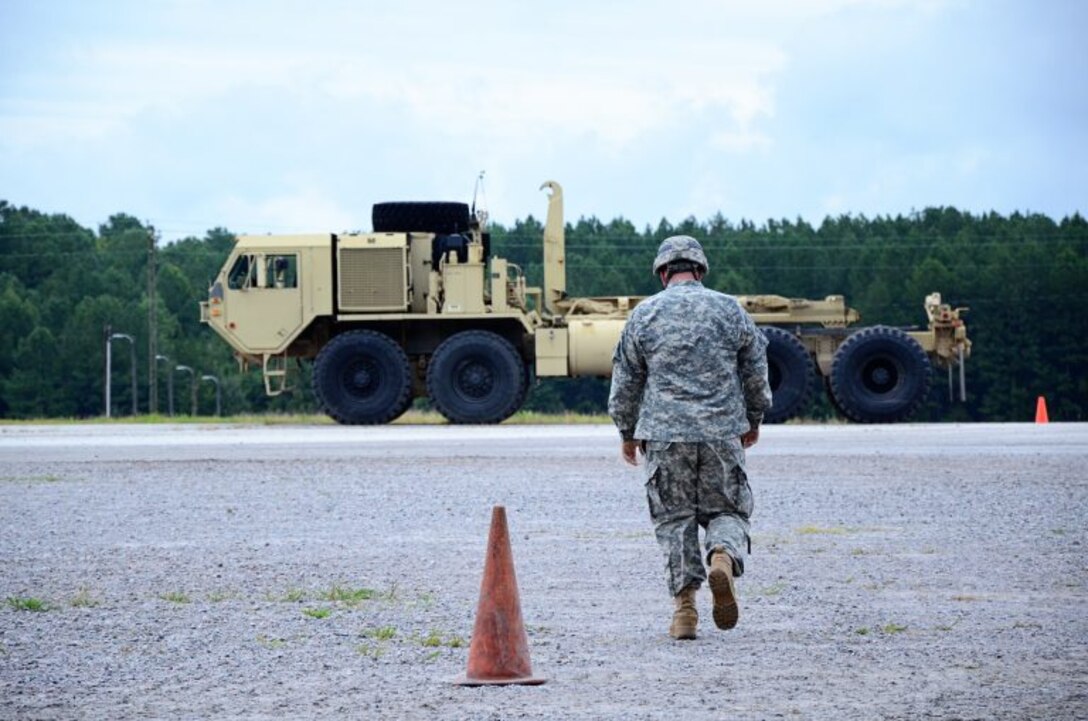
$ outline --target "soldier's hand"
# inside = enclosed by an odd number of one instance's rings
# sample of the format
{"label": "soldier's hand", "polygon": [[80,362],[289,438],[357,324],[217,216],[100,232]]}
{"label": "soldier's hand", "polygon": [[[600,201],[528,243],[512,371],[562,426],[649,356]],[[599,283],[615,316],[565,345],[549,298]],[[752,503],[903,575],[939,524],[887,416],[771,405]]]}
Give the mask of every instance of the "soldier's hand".
{"label": "soldier's hand", "polygon": [[758,442],[760,432],[759,425],[740,435],[742,447],[746,449],[754,445]]}
{"label": "soldier's hand", "polygon": [[635,440],[622,442],[621,454],[624,461],[628,464],[636,467],[639,463],[638,459],[639,441]]}

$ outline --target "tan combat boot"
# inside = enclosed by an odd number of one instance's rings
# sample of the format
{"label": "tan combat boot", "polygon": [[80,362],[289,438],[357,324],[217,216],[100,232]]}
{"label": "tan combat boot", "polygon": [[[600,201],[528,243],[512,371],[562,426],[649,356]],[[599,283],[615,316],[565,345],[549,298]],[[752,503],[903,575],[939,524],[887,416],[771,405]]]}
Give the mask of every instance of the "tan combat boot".
{"label": "tan combat boot", "polygon": [[696,630],[698,615],[695,603],[695,597],[697,589],[697,585],[691,584],[683,589],[678,595],[674,597],[675,608],[670,630],[670,634],[673,638],[683,640],[691,640],[696,638]]}
{"label": "tan combat boot", "polygon": [[721,629],[726,630],[736,627],[739,617],[739,609],[737,603],[733,578],[733,558],[723,549],[718,548],[711,554],[708,580],[713,598],[713,606],[712,613],[716,626]]}

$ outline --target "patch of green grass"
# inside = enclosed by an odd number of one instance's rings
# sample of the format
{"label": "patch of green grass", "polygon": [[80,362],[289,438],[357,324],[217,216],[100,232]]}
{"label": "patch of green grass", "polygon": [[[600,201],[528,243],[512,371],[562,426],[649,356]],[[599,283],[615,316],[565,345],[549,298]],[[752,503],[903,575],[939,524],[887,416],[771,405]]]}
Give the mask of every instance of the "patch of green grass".
{"label": "patch of green grass", "polygon": [[845,535],[849,533],[849,529],[842,527],[822,527],[809,524],[796,529],[796,533],[803,535]]}
{"label": "patch of green grass", "polygon": [[355,589],[338,586],[335,586],[320,595],[322,599],[332,602],[339,602],[354,606],[359,604],[364,601],[374,598],[378,593],[372,589],[366,588],[359,588]]}
{"label": "patch of green grass", "polygon": [[330,608],[320,607],[322,608],[306,608],[302,610],[303,614],[309,617],[317,619],[324,619],[331,615],[332,611]]}
{"label": "patch of green grass", "polygon": [[428,663],[432,662],[438,659],[441,655],[442,651],[435,651],[428,654],[424,657],[424,661]]}
{"label": "patch of green grass", "polygon": [[762,588],[755,590],[755,595],[769,597],[774,597],[780,595],[787,585],[782,581],[778,581],[778,582]]}
{"label": "patch of green grass", "polygon": [[45,612],[52,610],[52,606],[44,600],[32,597],[9,597],[5,600],[9,607],[16,611]]}
{"label": "patch of green grass", "polygon": [[900,633],[906,631],[908,627],[904,625],[897,624],[893,622],[880,627],[882,633],[891,635]]}
{"label": "patch of green grass", "polygon": [[91,596],[87,588],[81,588],[69,602],[71,606],[84,608],[95,607],[99,605],[99,601]]}
{"label": "patch of green grass", "polygon": [[191,602],[191,598],[187,594],[180,592],[168,592],[170,593],[160,594],[159,598],[166,601],[178,604],[187,604]]}
{"label": "patch of green grass", "polygon": [[272,637],[262,634],[258,634],[255,639],[258,644],[267,649],[277,649],[283,647],[286,643],[286,639]]}
{"label": "patch of green grass", "polygon": [[9,483],[44,484],[61,482],[63,480],[60,476],[53,474],[41,474],[43,475],[23,476],[0,476],[0,482]]}
{"label": "patch of green grass", "polygon": [[866,636],[870,634],[870,629],[867,627],[860,627],[855,629],[854,633],[862,636]]}

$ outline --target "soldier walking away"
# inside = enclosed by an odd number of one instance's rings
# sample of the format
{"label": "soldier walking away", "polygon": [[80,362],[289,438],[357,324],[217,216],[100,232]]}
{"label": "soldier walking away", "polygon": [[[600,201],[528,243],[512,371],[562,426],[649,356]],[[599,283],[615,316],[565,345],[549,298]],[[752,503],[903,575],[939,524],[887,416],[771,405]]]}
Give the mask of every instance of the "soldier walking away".
{"label": "soldier walking away", "polygon": [[[696,591],[708,579],[713,599],[712,615],[718,628],[732,629],[740,618],[733,580],[744,572],[753,500],[745,469],[745,449],[757,443],[762,417],[771,404],[765,337],[733,297],[706,288],[700,283],[709,266],[701,245],[690,236],[672,236],[662,241],[652,268],[664,290],[635,306],[614,353],[609,412],[622,438],[622,458],[636,466],[640,450],[645,457],[647,498],[656,537],[666,557],[667,584],[676,604],[669,633],[676,639],[695,639],[697,626]],[[699,542],[699,527],[704,527],[708,576]]]}

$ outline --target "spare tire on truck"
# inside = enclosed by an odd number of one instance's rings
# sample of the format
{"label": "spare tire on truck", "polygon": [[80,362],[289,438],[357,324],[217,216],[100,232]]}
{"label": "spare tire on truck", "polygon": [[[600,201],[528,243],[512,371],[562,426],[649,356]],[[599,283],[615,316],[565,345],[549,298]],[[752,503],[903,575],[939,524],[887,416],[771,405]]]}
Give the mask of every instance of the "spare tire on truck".
{"label": "spare tire on truck", "polygon": [[875,326],[857,331],[849,336],[836,351],[832,360],[829,385],[833,403],[847,418],[860,423],[894,423],[908,419],[925,400],[931,382],[931,367],[927,355],[918,342],[902,330],[886,326]]}
{"label": "spare tire on truck", "polygon": [[764,414],[764,423],[782,423],[789,419],[803,414],[812,401],[816,379],[816,370],[811,354],[796,335],[782,328],[767,326],[761,329],[768,341],[767,354],[769,380],[773,397],[772,407]]}
{"label": "spare tire on truck", "polygon": [[372,205],[372,224],[374,233],[391,232],[409,232],[432,233],[444,235],[468,232],[470,225],[470,211],[467,203],[451,202],[388,202]]}

